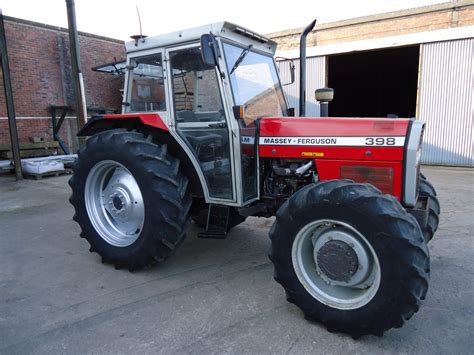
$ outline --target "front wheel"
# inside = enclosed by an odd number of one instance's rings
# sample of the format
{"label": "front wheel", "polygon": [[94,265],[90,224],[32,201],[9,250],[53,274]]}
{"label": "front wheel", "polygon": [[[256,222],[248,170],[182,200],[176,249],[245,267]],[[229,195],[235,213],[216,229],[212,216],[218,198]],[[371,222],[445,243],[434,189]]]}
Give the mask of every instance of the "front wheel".
{"label": "front wheel", "polygon": [[382,335],[384,331],[394,327],[399,327],[417,311],[427,292],[429,273],[429,255],[419,227],[415,219],[404,210],[397,200],[368,185],[337,180],[310,185],[297,192],[279,209],[276,220],[270,232],[272,244],[270,257],[275,267],[275,280],[285,288],[288,301],[297,305],[304,313],[306,318],[325,324],[330,331],[344,332],[356,337],[366,334]]}

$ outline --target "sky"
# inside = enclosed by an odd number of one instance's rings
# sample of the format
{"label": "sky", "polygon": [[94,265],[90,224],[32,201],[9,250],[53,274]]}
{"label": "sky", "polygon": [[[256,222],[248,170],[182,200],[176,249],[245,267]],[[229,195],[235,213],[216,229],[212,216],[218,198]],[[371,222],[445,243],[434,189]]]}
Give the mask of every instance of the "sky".
{"label": "sky", "polygon": [[[447,2],[447,0],[298,0],[285,1],[245,0],[224,1],[210,0],[177,0],[173,1],[157,0],[75,0],[78,30],[127,41],[132,34],[139,34],[139,25],[136,7],[138,5],[144,34],[149,36],[161,34],[224,20],[235,23],[262,34],[296,28],[304,27],[316,18],[319,23],[324,23],[381,13]],[[0,0],[0,7],[5,15],[67,28],[66,0]]]}

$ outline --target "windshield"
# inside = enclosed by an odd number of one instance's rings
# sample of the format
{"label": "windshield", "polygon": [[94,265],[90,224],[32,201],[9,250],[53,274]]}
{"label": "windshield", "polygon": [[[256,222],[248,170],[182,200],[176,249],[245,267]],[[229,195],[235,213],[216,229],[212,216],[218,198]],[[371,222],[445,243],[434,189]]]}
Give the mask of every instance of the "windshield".
{"label": "windshield", "polygon": [[[230,78],[234,99],[236,105],[243,105],[245,108],[244,120],[247,126],[257,118],[265,116],[270,117],[280,117],[286,114],[287,109],[274,62],[272,57],[257,53],[250,50],[244,57],[241,57],[243,51],[248,50],[228,43],[224,43],[224,49],[228,72],[232,71]],[[240,57],[240,62],[235,68],[235,65]]]}

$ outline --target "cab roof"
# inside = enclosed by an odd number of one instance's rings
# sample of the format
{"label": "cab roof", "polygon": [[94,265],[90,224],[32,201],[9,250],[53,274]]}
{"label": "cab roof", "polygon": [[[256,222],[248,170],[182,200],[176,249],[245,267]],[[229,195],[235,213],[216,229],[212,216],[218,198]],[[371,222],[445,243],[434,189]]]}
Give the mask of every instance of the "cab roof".
{"label": "cab roof", "polygon": [[127,54],[128,53],[156,48],[166,47],[198,41],[202,35],[212,33],[213,35],[235,41],[244,44],[251,44],[256,48],[269,53],[275,54],[277,43],[244,27],[224,21],[174,32],[130,41],[125,44]]}

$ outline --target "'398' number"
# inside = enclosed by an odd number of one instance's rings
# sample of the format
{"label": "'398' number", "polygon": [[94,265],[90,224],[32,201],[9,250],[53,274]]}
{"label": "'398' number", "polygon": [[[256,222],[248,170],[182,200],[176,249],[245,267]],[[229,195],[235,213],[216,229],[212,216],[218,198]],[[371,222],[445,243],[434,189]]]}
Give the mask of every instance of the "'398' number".
{"label": "'398' number", "polygon": [[368,145],[373,145],[382,146],[386,145],[391,146],[395,145],[395,138],[391,137],[378,137],[374,138],[370,137],[369,138],[365,138],[365,144]]}

